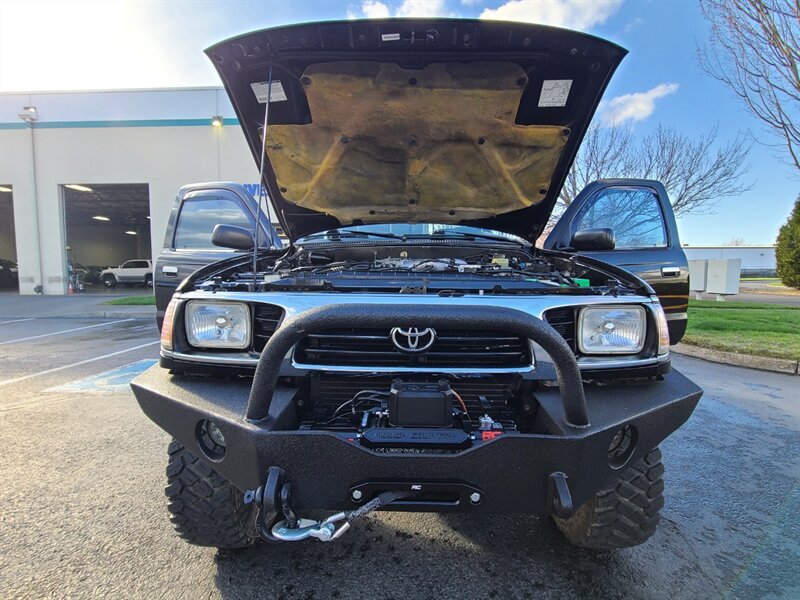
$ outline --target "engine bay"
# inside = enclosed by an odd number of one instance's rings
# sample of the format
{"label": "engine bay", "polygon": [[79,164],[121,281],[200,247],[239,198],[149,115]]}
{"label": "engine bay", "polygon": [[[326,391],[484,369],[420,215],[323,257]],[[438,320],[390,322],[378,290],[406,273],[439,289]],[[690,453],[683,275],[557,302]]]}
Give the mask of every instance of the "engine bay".
{"label": "engine bay", "polygon": [[635,286],[617,274],[587,264],[573,256],[543,251],[514,244],[470,243],[447,239],[400,243],[374,240],[294,247],[279,255],[261,257],[254,277],[252,260],[245,259],[207,274],[204,279],[198,278],[197,288],[213,291],[303,291],[382,292],[447,295],[512,293],[589,295],[633,292]]}

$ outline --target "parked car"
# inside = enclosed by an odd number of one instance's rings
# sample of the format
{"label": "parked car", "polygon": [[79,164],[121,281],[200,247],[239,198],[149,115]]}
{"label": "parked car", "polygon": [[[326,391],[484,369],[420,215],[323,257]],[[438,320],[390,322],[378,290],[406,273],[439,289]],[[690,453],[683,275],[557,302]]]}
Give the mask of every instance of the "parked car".
{"label": "parked car", "polygon": [[[243,251],[215,246],[212,241],[212,233],[217,224],[235,225],[252,229],[255,222],[255,215],[259,213],[258,203],[242,184],[230,182],[212,182],[187,185],[179,190],[168,221],[162,250],[156,261],[155,294],[157,309],[157,321],[160,328],[168,304],[178,284],[200,268],[223,259],[241,255]],[[262,209],[260,221],[259,247],[280,249],[283,245],[269,218]]]}
{"label": "parked car", "polygon": [[14,287],[18,285],[19,280],[17,263],[13,261],[5,259],[0,259],[0,287]]}
{"label": "parked car", "polygon": [[100,276],[103,283],[106,287],[111,288],[115,287],[119,284],[131,285],[132,284],[145,285],[149,287],[153,287],[153,268],[152,261],[148,259],[136,259],[126,261],[118,267],[105,269],[101,272]]}
{"label": "parked car", "polygon": [[[219,223],[205,242],[241,252],[204,267],[182,280],[164,311],[159,363],[131,384],[143,412],[174,438],[168,449],[168,506],[176,531],[189,543],[224,548],[244,547],[259,541],[338,540],[353,522],[375,509],[476,513],[536,513],[551,516],[570,543],[589,548],[612,549],[640,544],[654,534],[663,504],[664,472],[659,445],[690,417],[703,391],[671,366],[669,347],[683,336],[688,298],[687,265],[664,186],[648,179],[596,181],[575,199],[540,251],[532,245],[544,229],[604,89],[626,51],[613,43],[581,33],[537,25],[471,20],[426,19],[353,21],[279,27],[240,36],[207,49],[229,95],[257,164],[265,158],[263,180],[290,245],[287,249],[255,248],[250,224]],[[196,251],[180,245],[180,215],[174,214],[169,266],[180,281]],[[339,511],[322,521],[303,517],[317,509]],[[262,150],[262,126],[269,97],[269,125]],[[273,72],[271,93],[264,77]]]}
{"label": "parked car", "polygon": [[113,268],[113,267],[106,265],[102,266],[85,266],[83,275],[85,283],[94,285],[103,283],[102,276],[103,272]]}

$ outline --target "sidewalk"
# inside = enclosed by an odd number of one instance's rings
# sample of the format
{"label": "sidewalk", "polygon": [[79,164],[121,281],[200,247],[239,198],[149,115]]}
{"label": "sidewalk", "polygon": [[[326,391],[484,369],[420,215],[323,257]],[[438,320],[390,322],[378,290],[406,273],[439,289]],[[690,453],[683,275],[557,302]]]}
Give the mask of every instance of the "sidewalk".
{"label": "sidewalk", "polygon": [[79,294],[64,296],[21,296],[15,292],[0,294],[0,321],[34,317],[43,318],[130,318],[155,319],[156,307],[152,305],[136,306],[112,306],[104,303],[114,298],[130,296],[130,293],[108,294]]}

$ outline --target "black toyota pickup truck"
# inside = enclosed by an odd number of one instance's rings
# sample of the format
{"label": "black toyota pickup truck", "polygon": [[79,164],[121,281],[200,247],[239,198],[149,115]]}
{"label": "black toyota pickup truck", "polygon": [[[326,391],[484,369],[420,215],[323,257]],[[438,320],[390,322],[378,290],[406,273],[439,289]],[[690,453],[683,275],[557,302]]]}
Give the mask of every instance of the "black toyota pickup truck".
{"label": "black toyota pickup truck", "polygon": [[[570,205],[540,250],[535,248],[608,81],[626,52],[617,45],[588,35],[544,26],[470,20],[431,19],[319,23],[267,29],[222,42],[206,50],[228,92],[289,245],[286,249],[258,247],[249,228],[222,222],[213,229],[213,244],[240,252],[184,277],[164,310],[159,364],[135,379],[132,388],[144,412],[172,436],[167,467],[169,509],[176,530],[187,542],[224,548],[244,547],[259,541],[336,540],[372,509],[550,514],[572,544],[607,550],[640,544],[654,533],[663,503],[663,468],[658,445],[690,416],[703,392],[671,367],[669,347],[684,335],[688,292],[687,266],[665,189],[656,181],[610,180],[594,182]],[[324,520],[301,518],[312,508],[339,511]]]}

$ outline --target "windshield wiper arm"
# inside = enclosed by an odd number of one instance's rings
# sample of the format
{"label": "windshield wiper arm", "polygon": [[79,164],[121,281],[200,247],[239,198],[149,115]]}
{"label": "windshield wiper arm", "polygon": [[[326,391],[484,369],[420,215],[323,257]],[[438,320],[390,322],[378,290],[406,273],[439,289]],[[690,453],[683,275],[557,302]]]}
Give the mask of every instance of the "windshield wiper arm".
{"label": "windshield wiper arm", "polygon": [[406,240],[406,236],[397,234],[376,232],[360,231],[352,231],[346,230],[342,231],[338,229],[335,229],[310,235],[303,237],[306,239],[329,238],[327,239],[334,241],[345,238],[364,237],[376,237],[390,239]]}
{"label": "windshield wiper arm", "polygon": [[448,230],[436,230],[430,235],[444,237],[450,235],[455,235],[464,239],[484,239],[494,241],[500,241],[512,244],[521,245],[519,241],[515,240],[499,235],[482,234],[478,233],[467,232]]}

